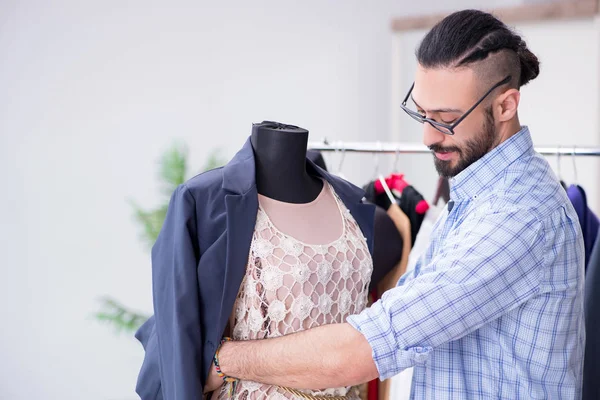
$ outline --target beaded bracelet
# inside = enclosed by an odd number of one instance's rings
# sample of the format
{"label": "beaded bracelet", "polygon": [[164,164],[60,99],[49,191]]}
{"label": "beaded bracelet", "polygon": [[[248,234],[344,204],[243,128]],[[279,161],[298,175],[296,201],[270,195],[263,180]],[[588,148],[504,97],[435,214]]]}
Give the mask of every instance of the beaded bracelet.
{"label": "beaded bracelet", "polygon": [[224,382],[228,383],[232,383],[229,389],[230,398],[235,392],[237,387],[238,379],[227,376],[223,373],[220,367],[219,360],[218,356],[221,348],[224,343],[228,341],[234,341],[229,337],[224,337],[221,341],[215,353],[213,360],[215,367],[218,376],[223,379]]}

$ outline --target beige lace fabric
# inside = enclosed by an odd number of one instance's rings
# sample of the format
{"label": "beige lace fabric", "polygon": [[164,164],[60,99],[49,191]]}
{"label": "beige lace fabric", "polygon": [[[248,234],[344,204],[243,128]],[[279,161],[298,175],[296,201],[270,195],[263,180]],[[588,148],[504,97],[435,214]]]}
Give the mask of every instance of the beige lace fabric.
{"label": "beige lace fabric", "polygon": [[[367,305],[368,288],[373,268],[372,259],[362,232],[331,186],[330,187],[343,220],[342,234],[337,240],[325,245],[306,244],[278,230],[263,209],[259,206],[246,272],[235,305],[235,314],[232,336],[234,340],[253,340],[277,337],[327,324],[343,323],[349,315],[361,312]],[[283,388],[246,381],[240,381],[232,399],[256,400],[263,399],[301,399]],[[359,399],[356,388],[334,388],[317,391],[302,390],[303,393],[319,396],[346,396],[350,399]],[[229,399],[229,383],[221,388],[218,399]]]}

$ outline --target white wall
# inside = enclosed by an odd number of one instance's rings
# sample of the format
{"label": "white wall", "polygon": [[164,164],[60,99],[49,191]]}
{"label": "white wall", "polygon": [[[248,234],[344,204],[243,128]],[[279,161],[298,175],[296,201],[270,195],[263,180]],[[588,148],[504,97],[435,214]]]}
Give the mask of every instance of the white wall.
{"label": "white wall", "polygon": [[[600,147],[600,19],[596,18],[562,22],[546,22],[542,24],[524,24],[518,28],[528,40],[528,44],[538,53],[541,60],[541,72],[538,78],[523,89],[521,108],[521,121],[530,125],[534,142],[539,145],[563,146],[571,149],[575,146],[585,146]],[[579,183],[586,191],[590,207],[600,216],[600,157],[577,157],[574,166],[572,157],[548,157],[549,162],[567,183]],[[575,176],[575,168],[577,172],[577,180]]]}
{"label": "white wall", "polygon": [[[89,317],[105,293],[141,310],[151,311],[150,265],[147,250],[141,243],[126,199],[135,199],[149,208],[158,202],[155,174],[157,157],[177,137],[190,145],[192,170],[199,169],[210,149],[221,146],[228,157],[243,144],[253,122],[271,118],[310,128],[313,138],[376,140],[388,138],[390,129],[391,17],[479,5],[475,0],[420,2],[405,0],[359,1],[236,1],[225,4],[205,1],[170,2],[170,6],[141,2],[26,1],[2,0],[0,4],[0,166],[3,190],[0,199],[0,322],[0,399],[131,399],[143,353],[141,347],[130,337],[116,335]],[[359,184],[371,174],[359,162],[372,160],[346,157],[346,174]],[[491,1],[486,6],[513,4],[518,1]]]}
{"label": "white wall", "polygon": [[[600,19],[589,18],[569,21],[548,21],[541,23],[518,24],[515,28],[525,39],[529,47],[541,60],[541,72],[537,79],[522,88],[521,104],[519,112],[521,123],[529,126],[535,146],[562,146],[571,150],[576,146],[600,147]],[[421,142],[422,126],[403,113],[399,106],[412,82],[416,65],[414,50],[426,32],[421,30],[395,34],[393,49],[392,108],[391,139],[407,142]],[[567,184],[578,183],[586,190],[589,204],[596,213],[600,215],[600,157],[576,157],[574,168],[572,156],[563,156],[560,160],[560,174]],[[430,155],[410,155],[403,158],[400,164],[407,173],[409,179],[415,182],[434,182],[436,175]],[[557,156],[549,156],[548,160],[557,173],[559,173]],[[421,191],[429,196],[433,195],[434,185],[424,185]]]}

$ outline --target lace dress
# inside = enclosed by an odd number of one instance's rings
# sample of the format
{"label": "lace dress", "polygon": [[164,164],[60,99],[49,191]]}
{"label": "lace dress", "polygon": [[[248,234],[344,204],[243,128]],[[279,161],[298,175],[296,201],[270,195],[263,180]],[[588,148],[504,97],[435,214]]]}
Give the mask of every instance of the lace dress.
{"label": "lace dress", "polygon": [[[349,315],[358,313],[366,307],[369,285],[373,268],[371,256],[362,232],[352,216],[329,184],[325,183],[333,194],[343,222],[342,234],[337,240],[325,245],[307,244],[289,236],[277,229],[261,206],[259,207],[245,275],[235,304],[232,336],[233,340],[253,340],[277,337],[327,324],[343,323]],[[290,393],[284,388],[247,381],[239,381],[233,399],[255,400],[264,399],[300,399],[298,395]],[[316,391],[302,389],[303,393],[315,396],[345,396],[349,399],[359,399],[357,388],[334,388]],[[221,388],[217,399],[229,399],[229,383]]]}

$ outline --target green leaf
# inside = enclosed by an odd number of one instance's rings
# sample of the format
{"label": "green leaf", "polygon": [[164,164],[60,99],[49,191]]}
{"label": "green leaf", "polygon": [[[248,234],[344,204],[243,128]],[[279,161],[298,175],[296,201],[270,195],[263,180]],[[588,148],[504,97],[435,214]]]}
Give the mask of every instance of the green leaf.
{"label": "green leaf", "polygon": [[142,228],[142,238],[150,248],[154,244],[160,232],[166,216],[168,204],[161,206],[157,209],[146,211],[144,210],[138,205],[132,201],[129,202],[134,210],[134,217],[141,226]]}
{"label": "green leaf", "polygon": [[187,170],[187,161],[188,151],[187,146],[181,143],[177,143],[164,153],[160,160],[159,179],[160,179],[161,191],[166,197],[170,197],[176,188],[181,184],[185,182]]}
{"label": "green leaf", "polygon": [[138,312],[129,309],[110,297],[105,297],[99,301],[101,301],[101,311],[99,311],[94,314],[94,318],[99,321],[111,325],[116,333],[134,333],[148,318],[148,316]]}
{"label": "green leaf", "polygon": [[[184,143],[175,143],[160,157],[158,174],[160,190],[164,197],[163,203],[154,208],[144,209],[131,199],[129,202],[133,210],[135,220],[141,226],[141,238],[150,247],[155,243],[166,217],[170,197],[177,187],[186,181],[188,149]],[[116,300],[106,296],[101,301],[101,307],[93,316],[96,320],[109,325],[118,333],[124,332],[133,333],[147,320],[148,316],[130,309],[121,304]],[[227,162],[220,156],[219,151],[213,151],[209,156],[203,168],[204,171],[220,167]]]}
{"label": "green leaf", "polygon": [[206,171],[214,169],[222,166],[227,163],[226,162],[220,155],[220,151],[219,150],[215,150],[210,154],[208,159],[204,166],[203,171]]}

